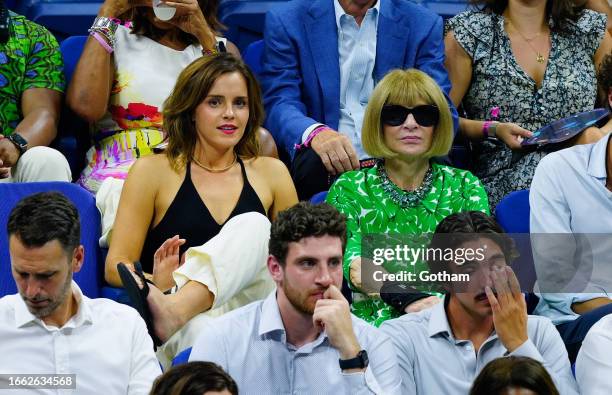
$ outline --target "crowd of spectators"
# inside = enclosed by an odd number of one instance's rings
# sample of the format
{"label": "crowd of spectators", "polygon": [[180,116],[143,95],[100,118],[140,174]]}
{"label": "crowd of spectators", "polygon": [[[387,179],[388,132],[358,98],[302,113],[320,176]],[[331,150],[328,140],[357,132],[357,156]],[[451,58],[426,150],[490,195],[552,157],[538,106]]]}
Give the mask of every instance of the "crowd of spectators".
{"label": "crowd of spectators", "polygon": [[[54,191],[23,198],[10,213],[6,231],[17,294],[0,298],[0,387],[12,385],[12,378],[32,374],[54,375],[78,394],[266,394],[289,393],[412,394],[607,394],[611,387],[612,256],[612,115],[559,144],[523,145],[545,125],[579,113],[612,106],[612,8],[603,0],[469,0],[470,8],[446,21],[421,5],[405,0],[293,0],[279,3],[266,15],[261,74],[253,74],[217,18],[218,0],[163,0],[161,6],[175,8],[173,18],[163,21],[154,11],[157,0],[104,0],[92,25],[80,58],[67,88],[57,41],[47,29],[9,10],[6,34],[0,33],[0,182],[74,181],[95,197],[102,219],[100,246],[105,249],[104,282],[123,289],[132,307],[105,299],[89,299],[72,278],[85,263],[78,212],[68,198]],[[530,248],[537,280],[534,289],[524,288],[515,275],[516,242],[494,219],[495,208],[507,195],[529,189]],[[63,104],[89,124],[91,144],[82,173],[73,175],[63,153],[49,147],[56,136]],[[460,143],[467,147],[468,165],[458,167],[450,151]],[[191,350],[189,363],[171,368],[172,359],[184,350]],[[401,256],[399,245],[423,255]],[[325,204],[307,202],[323,192]],[[525,296],[538,300],[529,308]],[[46,382],[50,394],[59,387]]]}

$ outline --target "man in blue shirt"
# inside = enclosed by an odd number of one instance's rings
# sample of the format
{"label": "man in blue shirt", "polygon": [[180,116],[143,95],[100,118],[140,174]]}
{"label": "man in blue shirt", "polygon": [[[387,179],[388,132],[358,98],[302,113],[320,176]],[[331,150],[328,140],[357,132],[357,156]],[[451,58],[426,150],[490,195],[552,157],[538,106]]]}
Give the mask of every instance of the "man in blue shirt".
{"label": "man in blue shirt", "polygon": [[[468,394],[474,380],[485,365],[494,359],[510,355],[529,357],[541,362],[553,379],[561,394],[576,394],[576,384],[572,376],[565,348],[558,333],[547,318],[527,315],[526,303],[515,275],[506,264],[516,255],[513,246],[492,218],[481,212],[471,211],[449,215],[437,227],[428,251],[445,251],[442,256],[429,260],[430,274],[468,275],[470,280],[444,281],[440,283],[447,292],[444,302],[427,309],[384,322],[381,329],[393,340],[397,354],[402,378],[402,394]],[[461,260],[452,257],[467,257],[470,250],[473,258]],[[447,257],[448,248],[454,252]]]}
{"label": "man in blue shirt", "polygon": [[[610,122],[601,130],[607,133],[600,141],[594,144],[576,146],[549,154],[541,160],[535,172],[530,191],[530,229],[539,288],[542,293],[534,314],[543,315],[553,320],[565,343],[571,360],[573,362],[588,331],[600,318],[612,312],[612,301],[609,296],[612,286],[612,244],[610,238],[612,231],[612,147],[610,141]],[[612,102],[612,55],[608,55],[601,64],[599,75],[600,84],[608,99],[608,107]],[[579,240],[590,246],[586,251],[577,249]]]}
{"label": "man in blue shirt", "polygon": [[[295,0],[277,6],[267,14],[264,38],[263,68],[261,78],[267,115],[266,126],[273,135],[278,146],[292,157],[292,173],[299,198],[303,201],[318,192],[328,189],[333,175],[359,168],[359,159],[366,159],[361,144],[361,130],[364,112],[374,86],[389,71],[394,69],[417,68],[429,74],[447,94],[450,90],[450,82],[444,66],[443,25],[441,17],[423,7],[408,1],[396,0]],[[449,100],[456,127],[457,113]]]}
{"label": "man in blue shirt", "polygon": [[278,288],[265,299],[235,310],[211,321],[201,333],[193,348],[190,359],[215,362],[235,379],[241,393],[274,394],[302,393],[323,394],[399,394],[400,381],[395,355],[390,339],[373,327],[351,315],[348,303],[339,290],[342,280],[342,257],[346,239],[345,218],[329,205],[314,205],[304,202],[280,213],[272,225],[269,248],[268,269]]}

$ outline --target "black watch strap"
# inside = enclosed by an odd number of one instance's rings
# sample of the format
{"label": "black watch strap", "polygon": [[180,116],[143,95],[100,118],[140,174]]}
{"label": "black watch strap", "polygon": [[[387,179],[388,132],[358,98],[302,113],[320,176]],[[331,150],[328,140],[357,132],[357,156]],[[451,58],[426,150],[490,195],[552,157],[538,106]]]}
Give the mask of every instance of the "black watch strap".
{"label": "black watch strap", "polygon": [[340,359],[339,362],[341,370],[354,369],[362,369],[367,367],[369,363],[367,352],[365,350],[361,350],[355,358],[348,359],[344,360]]}
{"label": "black watch strap", "polygon": [[21,156],[27,150],[28,146],[28,142],[22,136],[17,133],[12,133],[11,135],[7,136],[7,139],[13,143],[19,151]]}

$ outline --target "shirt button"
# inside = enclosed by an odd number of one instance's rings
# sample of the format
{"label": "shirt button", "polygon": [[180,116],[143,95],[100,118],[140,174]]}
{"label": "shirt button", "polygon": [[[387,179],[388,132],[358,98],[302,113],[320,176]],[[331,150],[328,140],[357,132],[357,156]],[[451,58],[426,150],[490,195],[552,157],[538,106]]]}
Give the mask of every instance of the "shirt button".
{"label": "shirt button", "polygon": [[472,346],[468,344],[468,345],[465,346],[465,349],[469,351],[473,350],[472,349]]}

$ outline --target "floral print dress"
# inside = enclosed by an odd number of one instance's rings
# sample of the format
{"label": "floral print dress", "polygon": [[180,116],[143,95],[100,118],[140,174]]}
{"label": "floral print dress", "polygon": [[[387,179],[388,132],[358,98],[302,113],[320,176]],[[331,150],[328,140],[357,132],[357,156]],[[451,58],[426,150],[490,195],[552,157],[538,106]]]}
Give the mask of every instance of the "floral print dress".
{"label": "floral print dress", "polygon": [[[431,186],[420,203],[413,207],[401,208],[384,190],[384,180],[378,173],[378,165],[368,169],[347,172],[341,175],[332,186],[325,200],[347,217],[347,244],[343,261],[344,277],[349,280],[350,264],[353,259],[362,256],[362,236],[369,234],[410,234],[417,235],[434,232],[439,222],[449,215],[457,212],[474,210],[489,213],[489,207],[486,193],[479,179],[468,171],[434,163],[431,163],[433,177]],[[379,298],[367,296],[355,291],[351,310],[355,315],[377,326],[386,320],[399,316],[398,312]],[[390,272],[396,272],[400,270],[410,270],[416,273],[427,269],[426,263],[421,262],[411,267],[384,266]]]}
{"label": "floral print dress", "polygon": [[[472,59],[472,76],[471,85],[463,100],[463,105],[467,118],[475,120],[496,120],[502,122],[513,122],[532,132],[556,120],[594,108],[597,96],[596,77],[593,57],[604,36],[606,28],[606,16],[589,10],[584,10],[577,21],[568,21],[563,30],[555,29],[551,20],[551,49],[542,85],[538,87],[535,82],[518,64],[512,52],[510,41],[504,27],[504,17],[496,14],[470,11],[459,14],[447,21],[446,30],[453,31],[456,40]],[[504,196],[513,191],[529,188],[536,166],[546,152],[539,150],[513,152],[501,140],[489,139],[474,145],[475,157],[474,172],[482,181],[488,193],[493,209]],[[490,114],[495,107],[500,108],[497,118]]]}

